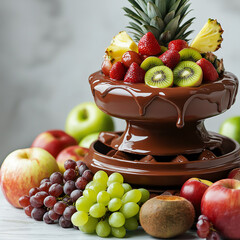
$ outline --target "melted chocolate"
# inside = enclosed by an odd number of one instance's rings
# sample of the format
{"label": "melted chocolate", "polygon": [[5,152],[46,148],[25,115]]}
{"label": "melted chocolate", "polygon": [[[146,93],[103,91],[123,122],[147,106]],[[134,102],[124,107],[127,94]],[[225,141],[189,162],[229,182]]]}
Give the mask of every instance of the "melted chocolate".
{"label": "melted chocolate", "polygon": [[224,76],[219,80],[215,82],[207,84],[203,84],[198,87],[176,87],[163,89],[150,87],[144,84],[131,84],[118,81],[112,80],[104,75],[99,71],[91,75],[89,80],[95,101],[99,108],[108,114],[116,117],[126,119],[127,125],[125,132],[123,134],[115,133],[103,133],[100,137],[100,141],[112,148],[119,151],[143,155],[169,156],[173,155],[201,153],[203,149],[208,149],[213,150],[220,147],[223,140],[216,135],[206,131],[203,120],[221,113],[227,110],[235,102],[238,86],[238,79],[231,73],[226,72]]}

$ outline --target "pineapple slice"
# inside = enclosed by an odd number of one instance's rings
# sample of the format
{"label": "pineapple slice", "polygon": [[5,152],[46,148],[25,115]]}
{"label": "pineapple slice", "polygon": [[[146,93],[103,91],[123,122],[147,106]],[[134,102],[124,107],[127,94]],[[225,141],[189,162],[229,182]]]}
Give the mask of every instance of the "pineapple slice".
{"label": "pineapple slice", "polygon": [[130,51],[134,51],[138,53],[138,47],[134,41],[131,38],[125,31],[121,31],[120,33],[113,38],[111,44],[106,50],[106,54],[109,58],[113,65],[116,62],[121,61],[122,56],[125,52]]}
{"label": "pineapple slice", "polygon": [[191,47],[198,50],[201,53],[214,52],[220,48],[223,40],[222,36],[223,30],[220,24],[220,22],[219,24],[215,18],[215,20],[211,19],[208,19],[208,21],[202,29],[197,35],[193,41],[190,46]]}

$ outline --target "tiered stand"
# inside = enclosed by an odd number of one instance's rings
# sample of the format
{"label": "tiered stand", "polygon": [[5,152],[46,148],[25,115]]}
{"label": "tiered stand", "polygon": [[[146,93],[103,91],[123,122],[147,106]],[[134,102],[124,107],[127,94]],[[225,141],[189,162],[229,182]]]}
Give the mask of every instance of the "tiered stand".
{"label": "tiered stand", "polygon": [[[94,142],[86,159],[88,167],[94,172],[101,170],[111,173],[116,171],[122,174],[128,183],[143,186],[149,189],[160,189],[179,188],[189,177],[197,177],[214,181],[226,177],[228,172],[232,169],[240,166],[240,148],[238,143],[229,138],[205,130],[204,119],[218,115],[230,108],[235,101],[238,88],[238,79],[231,73],[226,72],[222,78],[214,83],[204,84],[198,87],[190,88],[176,87],[163,89],[150,87],[144,84],[129,84],[112,80],[104,75],[100,71],[91,75],[89,80],[94,98],[97,105],[101,110],[110,115],[118,118],[125,119],[127,124],[124,132],[102,133],[98,141]],[[205,150],[213,154],[202,157]]]}

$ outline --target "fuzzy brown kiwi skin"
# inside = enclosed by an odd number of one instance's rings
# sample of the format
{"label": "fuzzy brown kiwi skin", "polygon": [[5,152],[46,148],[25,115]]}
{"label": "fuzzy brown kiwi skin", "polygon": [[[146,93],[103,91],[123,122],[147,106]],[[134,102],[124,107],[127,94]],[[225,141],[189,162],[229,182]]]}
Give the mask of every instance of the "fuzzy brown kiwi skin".
{"label": "fuzzy brown kiwi skin", "polygon": [[149,200],[141,206],[140,215],[140,221],[141,225],[145,231],[145,232],[154,237],[161,238],[171,238],[175,237],[184,233],[191,228],[194,222],[195,216],[195,211],[193,205],[187,200],[181,197],[175,196],[158,196]]}

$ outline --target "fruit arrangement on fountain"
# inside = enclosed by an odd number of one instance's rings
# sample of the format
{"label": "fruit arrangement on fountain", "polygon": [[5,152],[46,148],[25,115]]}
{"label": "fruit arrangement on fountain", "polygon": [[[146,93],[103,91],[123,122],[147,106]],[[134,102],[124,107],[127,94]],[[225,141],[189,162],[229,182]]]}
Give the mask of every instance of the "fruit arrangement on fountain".
{"label": "fruit arrangement on fountain", "polygon": [[[96,234],[101,237],[115,236],[120,239],[140,226],[151,236],[161,238],[172,238],[187,232],[196,221],[197,235],[208,240],[219,240],[223,237],[236,240],[240,239],[239,223],[240,219],[240,148],[237,142],[221,135],[205,130],[204,119],[223,113],[234,104],[238,88],[238,79],[231,73],[225,71],[222,61],[213,53],[220,48],[223,30],[217,20],[210,19],[190,45],[187,37],[193,32],[188,30],[194,18],[182,22],[190,10],[188,0],[129,0],[135,11],[125,8],[126,15],[132,19],[129,28],[135,31],[134,37],[138,42],[138,46],[127,33],[123,31],[113,38],[111,45],[107,48],[101,71],[92,74],[89,79],[96,105],[92,103],[84,103],[77,106],[69,113],[66,123],[66,132],[59,130],[46,131],[37,136],[30,148],[17,150],[8,155],[1,168],[0,177],[0,184],[5,197],[15,207],[22,207],[26,215],[38,221],[43,221],[48,224],[58,223],[62,228],[75,228],[85,233]],[[109,115],[126,120],[127,125],[124,132],[113,132],[113,122]],[[221,126],[221,132],[228,132],[230,119]],[[98,139],[87,149],[91,140],[96,138],[100,131],[109,131],[100,133]],[[236,128],[233,132],[236,136],[240,126],[230,126]]]}
{"label": "fruit arrangement on fountain", "polygon": [[168,188],[179,188],[189,177],[197,177],[214,181],[224,178],[230,170],[240,165],[240,149],[238,144],[232,140],[219,134],[207,131],[204,125],[204,120],[222,113],[229,109],[235,101],[238,87],[238,80],[233,74],[224,70],[223,59],[219,60],[213,52],[219,49],[221,44],[223,31],[220,24],[216,20],[210,19],[189,46],[187,38],[192,31],[187,31],[193,19],[183,23],[188,8],[183,2],[178,1],[171,7],[155,5],[151,2],[141,6],[137,1],[131,1],[135,12],[127,8],[123,9],[131,20],[129,28],[135,31],[134,38],[139,41],[137,45],[125,31],[121,32],[113,38],[111,45],[107,48],[102,70],[91,75],[89,80],[94,98],[97,105],[102,111],[112,116],[126,120],[126,128],[124,132],[104,132],[100,134],[99,140],[92,145],[89,154],[86,159],[89,167],[94,171],[103,169],[109,173],[117,171],[121,173],[129,183],[144,186],[151,190],[157,191]]}

